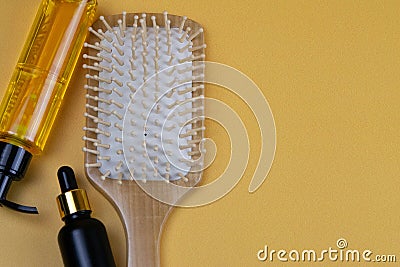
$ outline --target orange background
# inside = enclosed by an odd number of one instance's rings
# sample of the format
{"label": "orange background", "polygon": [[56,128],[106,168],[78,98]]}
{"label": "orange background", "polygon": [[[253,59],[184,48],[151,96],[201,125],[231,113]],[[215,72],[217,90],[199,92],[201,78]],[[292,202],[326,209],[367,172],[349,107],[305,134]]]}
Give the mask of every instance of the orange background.
{"label": "orange background", "polygon": [[[175,209],[167,221],[161,242],[162,266],[279,266],[278,262],[264,263],[257,261],[257,251],[267,245],[273,249],[310,249],[321,250],[336,246],[336,240],[342,237],[348,241],[350,249],[370,249],[376,254],[397,254],[400,250],[399,183],[400,163],[399,151],[400,143],[400,74],[400,21],[398,1],[270,1],[259,0],[239,1],[190,1],[186,0],[144,1],[100,0],[97,16],[119,13],[125,10],[129,12],[161,12],[167,9],[171,14],[184,15],[203,24],[207,46],[207,60],[224,63],[236,68],[251,77],[261,89],[268,100],[274,115],[277,129],[277,151],[272,169],[265,183],[253,195],[247,192],[258,154],[259,139],[257,127],[250,112],[238,99],[220,90],[209,90],[207,96],[220,98],[242,113],[250,134],[252,152],[249,166],[242,180],[225,198],[204,207],[189,209]],[[122,225],[112,206],[92,187],[84,176],[81,130],[84,125],[84,72],[78,67],[43,155],[34,159],[24,180],[14,185],[8,197],[20,203],[39,206],[40,216],[33,216],[20,214],[0,208],[0,266],[62,266],[56,236],[63,224],[59,218],[55,198],[59,193],[56,175],[58,167],[66,164],[75,168],[81,187],[87,189],[95,216],[106,224],[118,266],[125,266],[125,243]],[[1,1],[0,14],[0,94],[4,93],[40,1],[36,0]],[[223,170],[229,145],[217,126],[210,123],[206,134],[219,144],[219,160],[204,174],[209,181]],[[350,266],[355,264],[333,263],[327,260],[319,266]],[[302,262],[302,266],[314,265]]]}

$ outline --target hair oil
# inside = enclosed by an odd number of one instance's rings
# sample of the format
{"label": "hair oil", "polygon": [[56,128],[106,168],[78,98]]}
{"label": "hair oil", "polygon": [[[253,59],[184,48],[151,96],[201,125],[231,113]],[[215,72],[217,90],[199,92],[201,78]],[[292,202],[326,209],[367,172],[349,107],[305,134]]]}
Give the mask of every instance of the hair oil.
{"label": "hair oil", "polygon": [[[20,211],[34,213],[38,212],[35,208],[22,206],[6,200],[6,195],[12,181],[21,180],[32,156],[42,152],[69,83],[87,34],[87,29],[92,22],[97,4],[97,0],[43,0],[41,4],[30,32],[0,107],[0,144],[0,157],[0,204]],[[16,163],[16,155],[19,155],[19,159],[24,159],[23,162]]]}

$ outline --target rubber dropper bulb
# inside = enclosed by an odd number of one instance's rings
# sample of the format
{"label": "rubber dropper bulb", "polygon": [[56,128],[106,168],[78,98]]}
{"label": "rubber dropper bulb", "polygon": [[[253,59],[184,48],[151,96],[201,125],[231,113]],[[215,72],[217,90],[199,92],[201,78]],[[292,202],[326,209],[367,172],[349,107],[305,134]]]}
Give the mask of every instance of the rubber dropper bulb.
{"label": "rubber dropper bulb", "polygon": [[68,166],[64,166],[60,167],[57,173],[59,183],[61,190],[62,194],[63,193],[76,189],[78,189],[78,187],[76,179],[74,172],[72,168]]}

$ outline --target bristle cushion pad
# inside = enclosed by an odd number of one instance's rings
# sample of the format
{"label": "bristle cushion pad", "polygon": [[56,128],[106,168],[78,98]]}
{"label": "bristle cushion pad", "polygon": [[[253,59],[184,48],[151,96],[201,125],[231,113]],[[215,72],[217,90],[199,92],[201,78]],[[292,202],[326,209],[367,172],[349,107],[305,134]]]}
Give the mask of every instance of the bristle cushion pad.
{"label": "bristle cushion pad", "polygon": [[[107,144],[97,146],[98,160],[101,164],[99,171],[104,174],[104,178],[145,180],[179,180],[190,170],[190,164],[185,163],[190,160],[188,153],[192,150],[189,144],[195,134],[192,130],[191,121],[194,115],[191,86],[193,78],[191,69],[192,63],[189,59],[192,55],[190,49],[192,45],[187,36],[182,39],[183,32],[179,33],[179,28],[170,28],[170,38],[165,28],[156,29],[152,27],[147,27],[145,36],[141,28],[126,27],[124,37],[119,33],[120,27],[113,27],[113,33],[105,31],[106,38],[100,41],[100,46],[109,48],[110,52],[103,49],[97,56],[103,59],[98,64],[109,69],[100,71],[98,75],[99,88],[105,89],[98,92],[97,106],[98,110],[97,118],[105,123],[99,123],[98,128],[101,132],[96,136],[100,144]],[[132,38],[135,30],[137,34]],[[112,41],[106,40],[112,38]]]}

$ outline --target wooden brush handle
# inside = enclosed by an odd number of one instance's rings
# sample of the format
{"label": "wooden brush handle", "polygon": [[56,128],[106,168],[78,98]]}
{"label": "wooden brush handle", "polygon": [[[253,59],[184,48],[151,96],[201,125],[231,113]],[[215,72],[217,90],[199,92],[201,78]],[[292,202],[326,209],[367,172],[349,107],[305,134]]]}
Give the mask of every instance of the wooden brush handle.
{"label": "wooden brush handle", "polygon": [[124,223],[125,232],[127,239],[127,266],[132,267],[155,267],[160,266],[159,247],[159,242],[162,231],[163,223],[172,207],[166,204],[159,202],[143,192],[141,188],[133,181],[124,181],[122,186],[115,181],[107,180],[101,182],[102,189],[118,212],[121,219]]}

